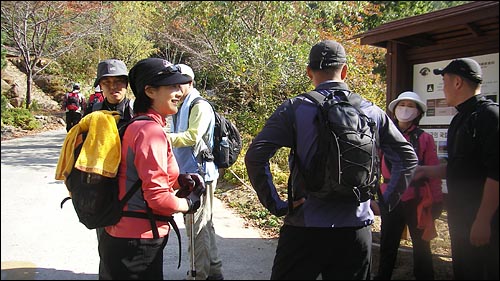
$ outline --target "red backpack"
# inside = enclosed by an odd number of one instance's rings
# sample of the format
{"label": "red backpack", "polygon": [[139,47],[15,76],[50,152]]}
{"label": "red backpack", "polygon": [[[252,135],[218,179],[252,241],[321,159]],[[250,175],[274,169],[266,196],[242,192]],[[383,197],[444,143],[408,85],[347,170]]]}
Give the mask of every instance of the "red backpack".
{"label": "red backpack", "polygon": [[80,107],[80,97],[78,92],[70,92],[67,94],[66,109],[70,111],[75,111],[79,109]]}
{"label": "red backpack", "polygon": [[102,92],[95,92],[95,93],[90,95],[89,100],[88,107],[91,108],[92,108],[95,103],[102,102],[104,101],[104,97]]}

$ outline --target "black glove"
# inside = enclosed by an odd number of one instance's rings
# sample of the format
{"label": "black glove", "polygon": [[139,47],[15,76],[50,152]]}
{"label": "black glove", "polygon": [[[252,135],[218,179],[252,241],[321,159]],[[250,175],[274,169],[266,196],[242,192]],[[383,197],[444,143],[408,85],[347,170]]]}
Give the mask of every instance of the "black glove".
{"label": "black glove", "polygon": [[205,194],[206,193],[206,189],[205,187],[203,178],[197,174],[190,174],[192,179],[195,183],[193,190],[188,194],[186,198],[188,201],[189,208],[186,214],[192,214],[196,212],[201,205],[201,199],[200,201],[201,196]]}
{"label": "black glove", "polygon": [[439,218],[441,215],[443,208],[443,202],[435,202],[434,204],[433,202],[431,213],[432,211],[432,216],[434,220]]}
{"label": "black glove", "polygon": [[180,189],[177,191],[176,196],[180,198],[185,198],[193,191],[196,184],[191,175],[192,174],[180,174],[178,178]]}

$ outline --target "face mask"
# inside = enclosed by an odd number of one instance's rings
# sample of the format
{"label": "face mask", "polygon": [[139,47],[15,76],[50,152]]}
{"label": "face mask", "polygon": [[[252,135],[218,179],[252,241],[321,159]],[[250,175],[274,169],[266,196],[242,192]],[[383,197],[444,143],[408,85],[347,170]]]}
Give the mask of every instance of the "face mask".
{"label": "face mask", "polygon": [[397,106],[395,112],[395,114],[398,120],[404,122],[410,122],[415,119],[418,115],[419,113],[417,108],[408,107],[402,106]]}

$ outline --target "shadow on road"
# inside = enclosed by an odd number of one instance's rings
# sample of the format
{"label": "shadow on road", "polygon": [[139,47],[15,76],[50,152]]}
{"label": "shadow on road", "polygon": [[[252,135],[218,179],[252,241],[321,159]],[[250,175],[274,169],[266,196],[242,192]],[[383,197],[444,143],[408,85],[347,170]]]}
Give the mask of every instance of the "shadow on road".
{"label": "shadow on road", "polygon": [[10,140],[5,140],[1,142],[1,165],[18,166],[37,169],[38,168],[55,168],[57,164],[61,148],[66,134],[66,130],[58,130],[56,134],[52,133],[48,135],[44,133],[37,135]]}
{"label": "shadow on road", "polygon": [[4,280],[98,280],[98,274],[75,273],[67,270],[59,270],[51,268],[14,268],[10,269],[1,269],[1,279]]}

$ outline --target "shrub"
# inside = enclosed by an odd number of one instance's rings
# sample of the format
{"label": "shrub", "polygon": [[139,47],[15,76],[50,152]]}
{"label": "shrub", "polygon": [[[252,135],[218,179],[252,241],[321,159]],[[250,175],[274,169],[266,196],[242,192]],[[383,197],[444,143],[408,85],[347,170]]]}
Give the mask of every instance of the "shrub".
{"label": "shrub", "polygon": [[8,125],[21,128],[27,130],[32,130],[40,128],[41,124],[36,120],[28,109],[22,108],[13,108],[7,109],[9,108],[4,107],[4,96],[2,96],[2,106],[1,119],[2,125]]}

